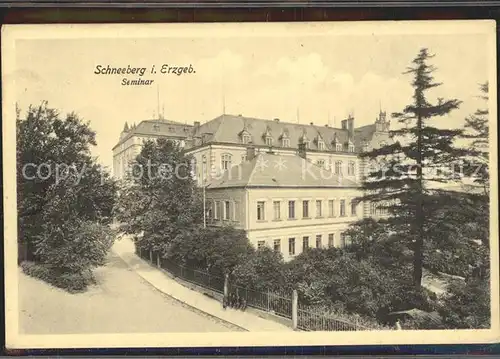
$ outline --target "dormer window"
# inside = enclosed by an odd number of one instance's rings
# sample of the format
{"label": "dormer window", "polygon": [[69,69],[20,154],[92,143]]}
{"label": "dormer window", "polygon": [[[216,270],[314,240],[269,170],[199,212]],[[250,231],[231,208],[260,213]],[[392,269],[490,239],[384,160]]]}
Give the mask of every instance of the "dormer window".
{"label": "dormer window", "polygon": [[348,145],[348,152],[354,152],[355,148],[353,143],[351,142],[349,142]]}
{"label": "dormer window", "polygon": [[268,135],[265,139],[266,145],[268,146],[272,146],[273,144],[273,138],[269,136]]}
{"label": "dormer window", "polygon": [[242,142],[245,144],[247,144],[251,142],[251,138],[250,135],[246,134],[243,134],[242,137]]}
{"label": "dormer window", "polygon": [[284,147],[290,147],[290,141],[289,137],[288,130],[285,128],[282,133],[279,139],[281,140],[281,146]]}
{"label": "dormer window", "polygon": [[325,145],[323,141],[321,140],[319,140],[318,143],[318,149],[322,151],[325,149]]}
{"label": "dormer window", "polygon": [[341,150],[342,152],[342,144],[340,143],[336,143],[335,146],[336,151],[340,152]]}
{"label": "dormer window", "polygon": [[302,135],[299,139],[299,143],[304,145],[306,150],[310,148],[310,143],[309,138],[308,140],[305,130]]}
{"label": "dormer window", "polygon": [[160,126],[158,124],[154,124],[153,126],[153,130],[155,131],[159,131],[160,130]]}

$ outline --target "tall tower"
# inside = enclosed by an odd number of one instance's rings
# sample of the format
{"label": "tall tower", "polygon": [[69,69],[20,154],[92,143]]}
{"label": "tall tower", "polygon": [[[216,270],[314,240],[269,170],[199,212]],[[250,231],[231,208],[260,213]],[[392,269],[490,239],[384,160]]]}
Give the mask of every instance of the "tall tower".
{"label": "tall tower", "polygon": [[385,111],[380,110],[378,118],[375,120],[376,130],[378,132],[388,132],[390,127],[390,122],[391,121],[387,120],[387,116]]}

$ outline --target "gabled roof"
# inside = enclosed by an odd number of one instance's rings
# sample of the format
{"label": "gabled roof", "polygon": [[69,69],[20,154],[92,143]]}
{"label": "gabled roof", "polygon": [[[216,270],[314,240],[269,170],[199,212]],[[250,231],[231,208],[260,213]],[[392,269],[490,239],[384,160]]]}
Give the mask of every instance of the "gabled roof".
{"label": "gabled roof", "polygon": [[119,142],[114,148],[124,142],[132,136],[169,137],[175,138],[173,137],[185,138],[191,135],[193,126],[192,125],[184,124],[178,122],[166,120],[146,120],[141,122],[135,126],[131,126],[130,130],[126,132]]}
{"label": "gabled roof", "polygon": [[[327,149],[332,149],[331,142],[335,132],[341,144],[347,142],[348,138],[348,130],[323,126],[309,125],[262,119],[231,115],[227,114],[218,117],[200,126],[196,131],[198,135],[207,132],[213,134],[209,141],[221,143],[241,143],[241,139],[239,135],[243,129],[247,130],[251,136],[255,145],[266,146],[264,135],[268,130],[275,141],[280,140],[284,133],[288,133],[288,137],[284,137],[290,139],[290,148],[298,148],[303,133],[309,139],[313,139],[320,135],[323,139]],[[310,149],[319,149],[317,145],[311,144]]]}
{"label": "gabled roof", "polygon": [[310,188],[322,187],[341,188],[351,188],[359,186],[354,177],[348,178],[333,174],[319,166],[296,155],[279,155],[271,153],[258,153],[252,160],[243,162],[242,164],[235,166],[229,171],[227,171],[221,179],[215,179],[209,182],[206,189],[225,188],[233,188],[240,187],[244,188],[257,187],[287,187]]}

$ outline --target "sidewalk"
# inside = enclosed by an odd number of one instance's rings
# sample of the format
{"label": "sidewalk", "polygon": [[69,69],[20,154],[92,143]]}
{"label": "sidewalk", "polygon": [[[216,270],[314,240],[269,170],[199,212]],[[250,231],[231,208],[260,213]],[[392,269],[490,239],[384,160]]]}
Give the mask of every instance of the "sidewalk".
{"label": "sidewalk", "polygon": [[140,258],[135,254],[133,242],[127,238],[116,240],[112,250],[133,270],[141,277],[162,292],[190,306],[194,307],[203,312],[216,317],[240,327],[248,331],[258,332],[277,331],[293,331],[288,327],[270,320],[264,319],[256,315],[250,313],[232,309],[223,309],[221,303],[189,288],[185,287],[169,277],[161,271]]}

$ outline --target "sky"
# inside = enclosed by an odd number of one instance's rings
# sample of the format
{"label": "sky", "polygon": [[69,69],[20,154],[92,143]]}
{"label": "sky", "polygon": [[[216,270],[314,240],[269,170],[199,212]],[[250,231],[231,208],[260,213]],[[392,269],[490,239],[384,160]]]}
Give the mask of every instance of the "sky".
{"label": "sky", "polygon": [[[461,127],[466,116],[484,105],[478,98],[478,84],[489,80],[487,35],[483,33],[437,34],[422,34],[409,31],[380,33],[369,31],[354,34],[316,31],[312,34],[292,28],[293,36],[270,32],[240,35],[235,26],[228,36],[215,36],[208,31],[194,36],[167,31],[156,37],[134,36],[135,27],[126,36],[110,37],[86,36],[82,32],[78,38],[44,38],[16,40],[15,67],[7,76],[15,81],[17,102],[23,110],[44,100],[62,113],[76,111],[96,132],[97,145],[93,152],[102,164],[112,167],[112,148],[117,142],[125,123],[137,123],[156,116],[158,107],[167,119],[183,123],[206,122],[224,113],[270,119],[279,118],[283,121],[340,126],[340,121],[350,113],[354,114],[356,127],[373,123],[380,108],[390,113],[402,110],[412,99],[411,77],[403,73],[423,46],[436,56],[430,62],[436,66],[435,80],[443,84],[430,92],[430,98],[457,98],[463,102],[460,108],[440,120],[443,127]],[[123,77],[134,80],[139,76],[129,75],[94,75],[96,65],[116,67],[146,67],[148,73],[154,64],[157,70],[164,64],[175,66],[191,66],[196,72],[180,75],[145,74],[142,78],[155,80],[152,86],[122,86]]]}

